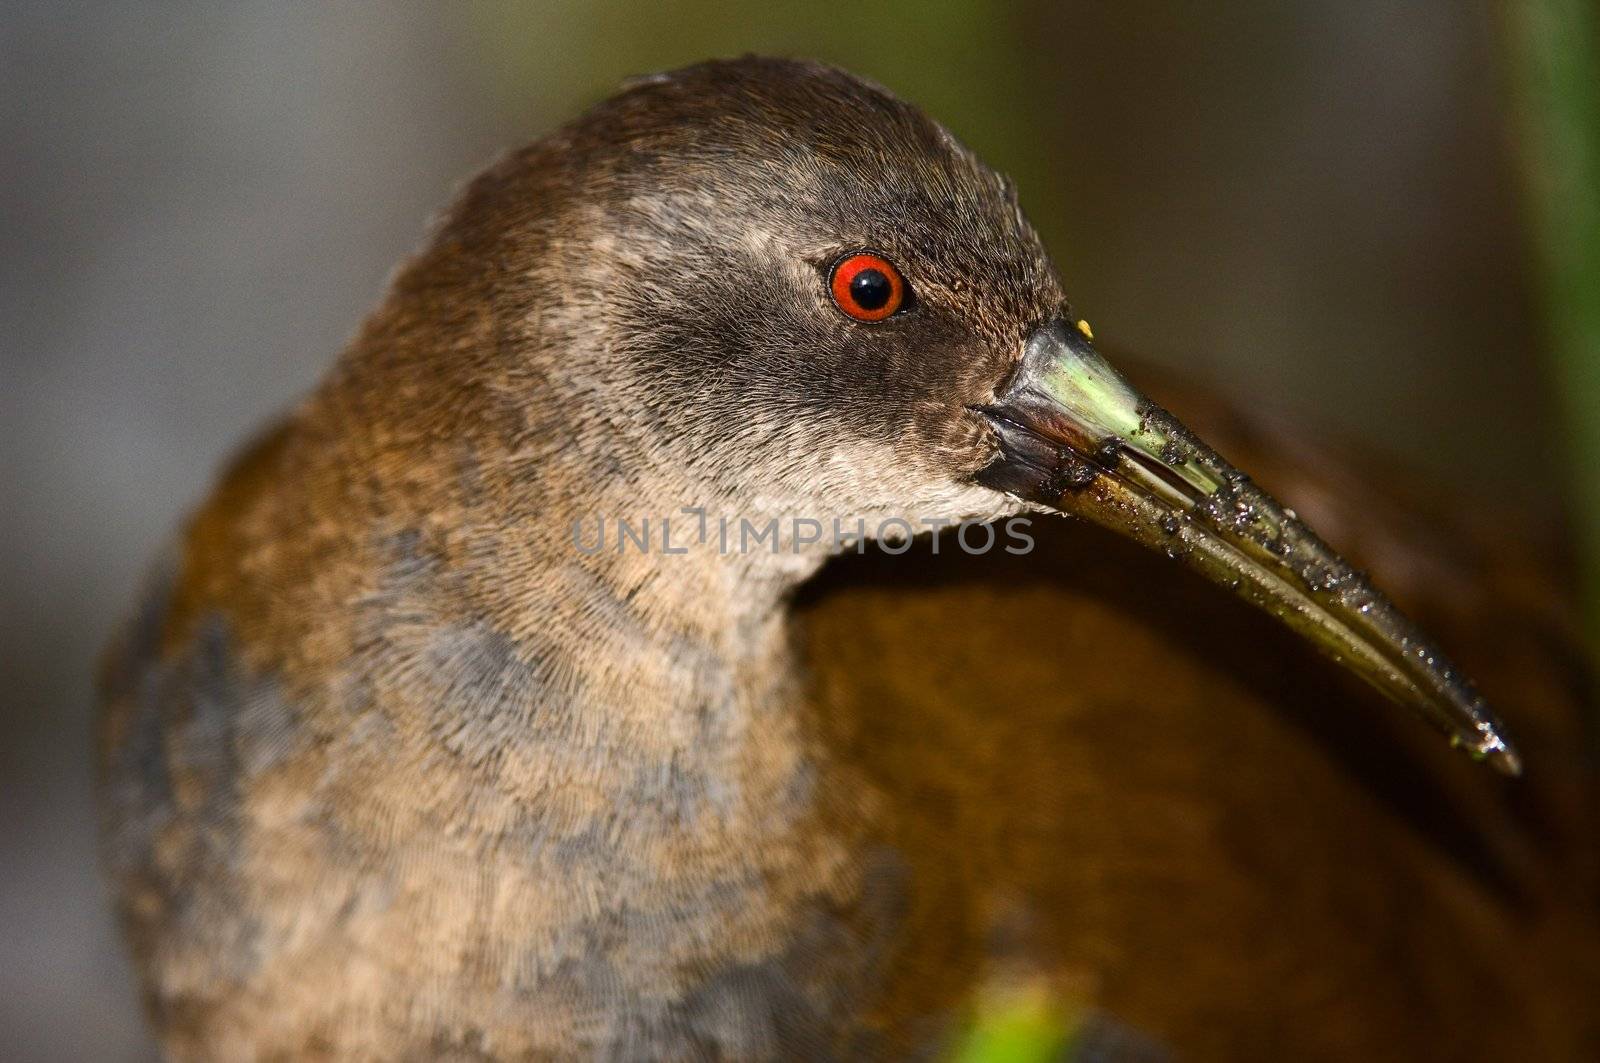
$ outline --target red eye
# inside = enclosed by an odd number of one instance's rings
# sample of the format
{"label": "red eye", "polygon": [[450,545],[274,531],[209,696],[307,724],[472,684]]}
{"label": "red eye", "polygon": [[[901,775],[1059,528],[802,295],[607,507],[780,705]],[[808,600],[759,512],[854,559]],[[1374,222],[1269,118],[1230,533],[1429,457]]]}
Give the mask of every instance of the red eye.
{"label": "red eye", "polygon": [[875,322],[889,317],[902,307],[905,296],[905,283],[896,268],[881,256],[868,253],[854,253],[843,258],[833,267],[830,279],[830,288],[834,301],[843,312],[857,320]]}

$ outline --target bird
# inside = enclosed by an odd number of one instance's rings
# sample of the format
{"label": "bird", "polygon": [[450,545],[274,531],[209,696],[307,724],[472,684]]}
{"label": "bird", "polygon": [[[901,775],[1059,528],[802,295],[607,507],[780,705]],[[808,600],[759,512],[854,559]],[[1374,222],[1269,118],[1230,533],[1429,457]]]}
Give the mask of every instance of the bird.
{"label": "bird", "polygon": [[[103,861],[155,1034],[170,1059],[881,1059],[949,1057],[992,1015],[1046,1014],[1068,1059],[1594,1058],[1599,1047],[1593,763],[1581,724],[1589,675],[1548,559],[1526,527],[1512,541],[1441,516],[1309,433],[1099,350],[1010,183],[926,114],[882,87],[816,61],[744,56],[645,77],[471,179],[315,390],[237,456],[161,558],[103,663],[97,761]],[[1510,729],[1441,648],[1310,526],[1318,523],[1464,651],[1510,717]],[[1287,506],[1218,454],[1246,455]],[[1461,757],[1390,703],[1408,707],[1472,756]]]}

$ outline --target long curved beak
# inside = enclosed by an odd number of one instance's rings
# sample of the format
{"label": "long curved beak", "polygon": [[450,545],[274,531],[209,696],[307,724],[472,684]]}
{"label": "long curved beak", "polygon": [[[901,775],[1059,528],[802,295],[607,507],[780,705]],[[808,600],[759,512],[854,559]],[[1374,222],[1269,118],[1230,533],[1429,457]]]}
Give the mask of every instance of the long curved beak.
{"label": "long curved beak", "polygon": [[1086,335],[1062,321],[1052,321],[1030,334],[1019,366],[994,404],[980,409],[997,430],[1001,455],[977,475],[980,482],[1023,499],[1084,518],[1172,556],[1274,616],[1395,701],[1415,709],[1471,754],[1509,775],[1521,774],[1520,760],[1491,709],[1429,639],[1365,578],[1281,505],[1226,462],[1163,409],[1143,397],[1095,351]]}

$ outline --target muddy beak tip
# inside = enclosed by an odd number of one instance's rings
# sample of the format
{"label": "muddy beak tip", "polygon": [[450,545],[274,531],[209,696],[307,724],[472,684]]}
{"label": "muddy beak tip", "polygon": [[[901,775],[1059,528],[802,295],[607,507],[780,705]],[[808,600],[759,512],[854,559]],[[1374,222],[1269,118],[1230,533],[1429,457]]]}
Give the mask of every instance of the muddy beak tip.
{"label": "muddy beak tip", "polygon": [[1493,731],[1483,734],[1477,743],[1451,735],[1451,744],[1466,750],[1473,759],[1484,761],[1501,774],[1515,778],[1523,775],[1523,765],[1520,755],[1508,743],[1502,734]]}

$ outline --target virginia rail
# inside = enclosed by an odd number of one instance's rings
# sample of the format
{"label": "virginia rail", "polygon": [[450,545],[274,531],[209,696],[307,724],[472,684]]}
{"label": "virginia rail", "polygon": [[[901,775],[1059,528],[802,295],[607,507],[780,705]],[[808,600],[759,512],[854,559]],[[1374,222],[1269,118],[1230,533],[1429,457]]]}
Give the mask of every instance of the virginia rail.
{"label": "virginia rail", "polygon": [[[1059,1014],[1075,1048],[1097,1058],[1571,1058],[1595,1048],[1590,793],[1565,679],[1507,591],[1487,662],[1517,705],[1535,782],[1517,783],[1426,745],[1299,644],[1309,643],[1506,774],[1520,766],[1506,733],[1460,672],[1359,573],[1097,354],[1011,186],[921,112],[879,88],[820,64],[748,58],[647,78],[474,179],[315,392],[237,460],[187,527],[106,666],[101,758],[107,859],[157,1032],[173,1058],[895,1058],[948,1052],[984,1003],[1017,991]],[[1385,524],[1365,481],[1307,492],[1327,470],[1286,460],[1288,436],[1243,446],[1354,542]],[[1416,549],[1367,553],[1425,604],[1446,586],[1486,587]]]}

